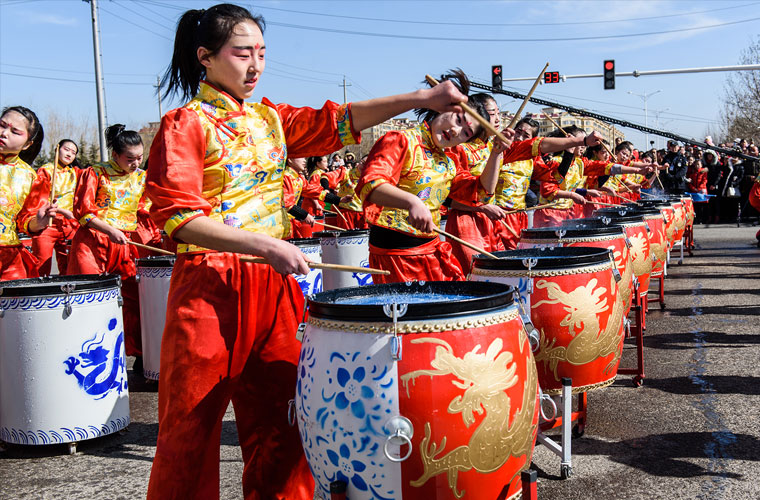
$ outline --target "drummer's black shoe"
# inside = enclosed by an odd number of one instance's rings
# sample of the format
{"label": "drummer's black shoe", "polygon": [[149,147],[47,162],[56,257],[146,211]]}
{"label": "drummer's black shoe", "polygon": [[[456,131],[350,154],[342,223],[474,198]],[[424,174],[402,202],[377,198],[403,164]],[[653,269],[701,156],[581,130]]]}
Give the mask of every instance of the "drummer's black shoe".
{"label": "drummer's black shoe", "polygon": [[134,373],[138,375],[143,376],[143,360],[142,356],[136,356],[135,361],[132,368],[133,372]]}

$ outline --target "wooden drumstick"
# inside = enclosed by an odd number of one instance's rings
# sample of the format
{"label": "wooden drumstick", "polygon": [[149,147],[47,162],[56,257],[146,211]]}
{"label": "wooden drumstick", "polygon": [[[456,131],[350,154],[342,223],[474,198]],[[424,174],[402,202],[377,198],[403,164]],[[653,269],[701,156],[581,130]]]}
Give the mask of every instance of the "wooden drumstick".
{"label": "wooden drumstick", "polygon": [[334,226],[329,224],[323,223],[318,223],[320,224],[324,227],[328,229],[330,229],[338,231],[346,231],[346,229],[345,228],[341,228],[337,226]]}
{"label": "wooden drumstick", "polygon": [[613,207],[625,207],[624,205],[618,204],[609,203],[601,202],[597,202],[590,200],[589,199],[588,203],[597,205]]}
{"label": "wooden drumstick", "polygon": [[444,236],[463,245],[476,251],[493,259],[500,259],[497,256],[471,243],[461,239],[446,232],[442,230],[437,228],[432,228],[435,232]]}
{"label": "wooden drumstick", "polygon": [[553,126],[562,132],[565,137],[569,137],[569,134],[558,124],[554,120],[550,115],[549,113],[544,113],[545,118],[546,118],[551,122]]}
{"label": "wooden drumstick", "polygon": [[557,202],[552,202],[547,204],[532,206],[534,207],[527,207],[522,209],[518,209],[509,211],[506,211],[504,215],[510,215],[515,213],[531,211],[547,208],[551,208],[557,204]]}
{"label": "wooden drumstick", "polygon": [[549,65],[549,62],[547,62],[535,81],[532,87],[508,125],[507,128],[513,128],[519,119],[521,114],[540,82],[543,77],[545,72]]}
{"label": "wooden drumstick", "polygon": [[[344,272],[353,272],[369,274],[389,275],[391,271],[377,269],[342,265],[325,263],[319,263],[307,261],[307,265],[312,269],[325,269]],[[245,262],[263,264],[270,264],[266,259],[260,257],[246,256],[240,256],[240,261]]]}
{"label": "wooden drumstick", "polygon": [[176,254],[172,252],[162,249],[131,241],[127,243],[136,247],[155,252],[160,254],[167,255],[176,256]]}
{"label": "wooden drumstick", "polygon": [[51,177],[51,186],[49,198],[49,203],[53,205],[55,198],[55,183],[57,168],[59,160],[59,146],[56,146],[53,165],[53,171]]}
{"label": "wooden drumstick", "polygon": [[333,208],[338,216],[340,216],[343,221],[348,225],[348,221],[347,220],[340,210],[339,211],[338,206],[334,205],[333,204]]}
{"label": "wooden drumstick", "polygon": [[[511,142],[487,120],[485,119],[468,105],[465,102],[457,103],[464,111],[470,115],[491,134],[496,136],[500,140],[509,145]],[[438,81],[430,75],[426,75],[425,77],[429,84],[433,86],[438,85]]]}

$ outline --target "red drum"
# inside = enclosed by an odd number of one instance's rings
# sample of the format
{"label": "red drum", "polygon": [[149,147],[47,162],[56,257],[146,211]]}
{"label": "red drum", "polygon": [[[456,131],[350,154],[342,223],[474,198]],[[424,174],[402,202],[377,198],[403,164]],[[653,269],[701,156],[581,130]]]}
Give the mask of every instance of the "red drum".
{"label": "red drum", "polygon": [[621,209],[609,209],[599,210],[594,213],[598,216],[620,216],[631,215],[642,216],[647,225],[650,245],[650,250],[653,260],[651,277],[660,277],[664,271],[667,256],[668,244],[665,232],[665,220],[661,211],[654,207],[649,207],[630,205],[632,206]]}
{"label": "red drum", "polygon": [[598,218],[605,223],[622,227],[627,237],[631,244],[631,256],[633,264],[633,272],[638,281],[639,285],[638,292],[640,297],[646,296],[648,292],[654,260],[656,260],[651,250],[649,228],[641,214],[629,214],[624,212],[625,216],[619,214],[611,216],[605,213]]}
{"label": "red drum", "polygon": [[695,212],[692,198],[689,196],[684,196],[680,198],[686,212],[687,222],[687,226],[691,227],[693,225],[695,217]]}
{"label": "red drum", "polygon": [[683,237],[687,221],[686,210],[685,210],[682,202],[679,198],[670,199],[670,203],[674,210],[674,242],[680,241]]}
{"label": "red drum", "polygon": [[564,221],[564,227],[523,229],[518,248],[523,249],[538,247],[591,247],[607,249],[613,253],[616,267],[622,278],[619,288],[625,307],[626,316],[630,310],[635,287],[632,256],[630,249],[630,243],[627,239],[624,230],[620,227],[607,225],[600,221],[592,219],[579,219],[581,220]]}
{"label": "red drum", "polygon": [[530,465],[538,424],[538,379],[533,354],[513,297],[514,289],[502,284],[465,282],[413,282],[340,289],[322,293],[308,300],[309,312],[298,369],[295,408],[304,451],[317,485],[317,498],[330,498],[330,483],[340,481],[347,485],[347,498],[358,499],[514,499],[521,495],[520,471]]}
{"label": "red drum", "polygon": [[561,377],[571,377],[574,394],[613,384],[623,350],[623,331],[625,308],[613,270],[612,254],[610,250],[597,248],[572,248],[550,247],[496,252],[498,260],[479,255],[474,258],[470,279],[498,282],[517,279],[521,297],[525,301],[535,328],[540,332],[539,345],[535,355],[540,386],[544,392],[554,395],[560,394],[562,390]]}

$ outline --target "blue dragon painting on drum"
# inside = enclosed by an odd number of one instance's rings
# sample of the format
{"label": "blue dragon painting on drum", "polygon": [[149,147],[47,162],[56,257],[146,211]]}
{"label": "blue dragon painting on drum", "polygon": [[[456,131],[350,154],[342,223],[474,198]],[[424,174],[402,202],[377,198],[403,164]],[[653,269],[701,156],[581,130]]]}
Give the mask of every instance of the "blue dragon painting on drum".
{"label": "blue dragon painting on drum", "polygon": [[[123,331],[117,333],[112,351],[108,351],[103,345],[109,332],[115,332],[118,322],[116,318],[111,318],[108,324],[108,332],[104,332],[98,341],[98,333],[82,344],[81,351],[77,357],[71,356],[63,362],[67,367],[64,372],[75,377],[79,386],[88,394],[98,399],[106,397],[111,390],[116,390],[119,394],[128,387],[124,369],[125,359],[122,354],[124,337]],[[113,333],[108,337],[113,338]]]}

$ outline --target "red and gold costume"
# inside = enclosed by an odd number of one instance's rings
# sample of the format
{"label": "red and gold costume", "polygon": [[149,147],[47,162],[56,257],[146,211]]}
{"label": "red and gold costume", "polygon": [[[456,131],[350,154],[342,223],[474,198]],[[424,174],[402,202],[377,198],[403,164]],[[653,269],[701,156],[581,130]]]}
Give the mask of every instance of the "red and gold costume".
{"label": "red and gold costume", "polygon": [[486,202],[491,195],[483,190],[479,178],[474,176],[466,169],[467,160],[460,148],[456,159],[451,158],[434,144],[428,124],[424,123],[410,130],[388,132],[373,147],[366,162],[364,171],[356,190],[363,204],[369,224],[388,231],[386,235],[398,233],[400,238],[416,238],[419,244],[406,248],[396,248],[392,243],[383,248],[374,244],[371,226],[369,266],[392,271],[390,276],[375,275],[375,283],[411,281],[415,280],[438,281],[462,280],[464,276],[460,264],[452,257],[450,244],[439,239],[437,233],[421,233],[407,222],[408,211],[375,205],[368,201],[369,194],[381,184],[388,183],[418,197],[431,212],[434,225],[440,225],[440,205],[449,197],[464,204],[473,205]]}
{"label": "red and gold costume", "polygon": [[[287,211],[296,206],[301,197],[302,191],[306,184],[306,178],[290,168],[286,168],[283,177],[283,206]],[[311,226],[289,215],[289,220],[291,228],[288,238],[302,238],[307,231],[311,236]]]}
{"label": "red and gold costume", "polygon": [[144,207],[145,171],[138,169],[131,173],[121,170],[115,160],[93,165],[82,172],[74,195],[73,212],[80,225],[72,240],[66,274],[99,274],[108,273],[119,274],[122,279],[122,286],[125,345],[126,355],[141,356],[141,340],[139,310],[139,296],[135,279],[136,273],[135,259],[141,257],[135,246],[113,243],[106,234],[88,226],[89,222],[96,218],[123,232],[128,239],[140,243],[145,243],[138,231],[138,210]]}
{"label": "red and gold costume", "polygon": [[[78,221],[69,219],[61,215],[57,215],[50,225],[39,234],[32,237],[32,246],[33,252],[39,262],[39,275],[46,276],[50,274],[52,263],[52,256],[55,249],[57,262],[61,274],[65,274],[67,269],[68,251],[65,240],[71,240],[79,226]],[[55,190],[57,207],[73,212],[74,193],[82,170],[76,167],[58,165],[55,175]],[[49,199],[53,172],[53,163],[48,163],[39,168],[35,179],[32,185],[29,197],[34,200],[30,204],[35,207],[40,207],[44,201]]]}
{"label": "red and gold costume", "polygon": [[0,155],[0,280],[24,279],[37,276],[37,259],[21,244],[18,234],[18,230],[29,233],[28,224],[36,214],[36,207],[28,197],[31,187],[36,175],[33,169],[15,154]]}
{"label": "red and gold costume", "polygon": [[337,226],[347,229],[368,229],[368,225],[364,213],[361,200],[356,193],[356,187],[361,176],[358,168],[354,167],[344,176],[339,185],[338,190],[338,195],[341,199],[346,196],[351,196],[351,200],[346,203],[340,203],[339,208],[345,219],[338,217]]}
{"label": "red and gold costume", "polygon": [[[294,277],[277,274],[271,266],[241,262],[236,254],[212,251],[180,241],[168,301],[166,327],[163,335],[159,389],[159,435],[148,492],[148,499],[187,498],[219,498],[219,443],[222,419],[229,402],[233,402],[244,462],[243,487],[245,499],[312,499],[314,484],[303,454],[297,428],[287,426],[287,407],[296,383],[300,345],[294,336],[303,312],[303,295]],[[148,190],[152,203],[151,216],[172,238],[188,221],[201,216],[280,239],[290,232],[282,197],[286,150],[295,157],[323,155],[355,142],[359,136],[351,127],[350,106],[327,102],[321,110],[263,103],[242,103],[202,81],[199,93],[190,103],[165,115],[151,149]]]}
{"label": "red and gold costume", "polygon": [[755,179],[749,194],[749,201],[752,207],[756,209],[760,213],[760,174]]}
{"label": "red and gold costume", "polygon": [[[547,166],[540,157],[540,150],[541,138],[535,138],[512,145],[514,149],[518,144],[523,148],[530,148],[530,154],[533,158],[502,163],[499,173],[499,178],[496,189],[495,204],[508,211],[526,209],[525,199],[531,180],[542,181],[554,181],[553,173],[558,165]],[[495,228],[505,249],[509,250],[517,248],[521,231],[528,227],[528,218],[526,212],[516,212],[508,215],[503,219],[503,223],[496,224]]]}
{"label": "red and gold costume", "polygon": [[[572,199],[564,198],[555,200],[557,192],[561,190],[572,192],[579,188],[584,188],[587,176],[609,175],[612,163],[605,161],[591,161],[581,157],[575,157],[564,178],[557,173],[554,174],[554,182],[541,182],[539,204],[544,204],[555,202],[555,207],[536,210],[534,217],[534,226],[539,227],[557,226],[564,220],[583,216],[583,207],[575,204]],[[561,163],[561,156],[556,156],[551,163]]]}

